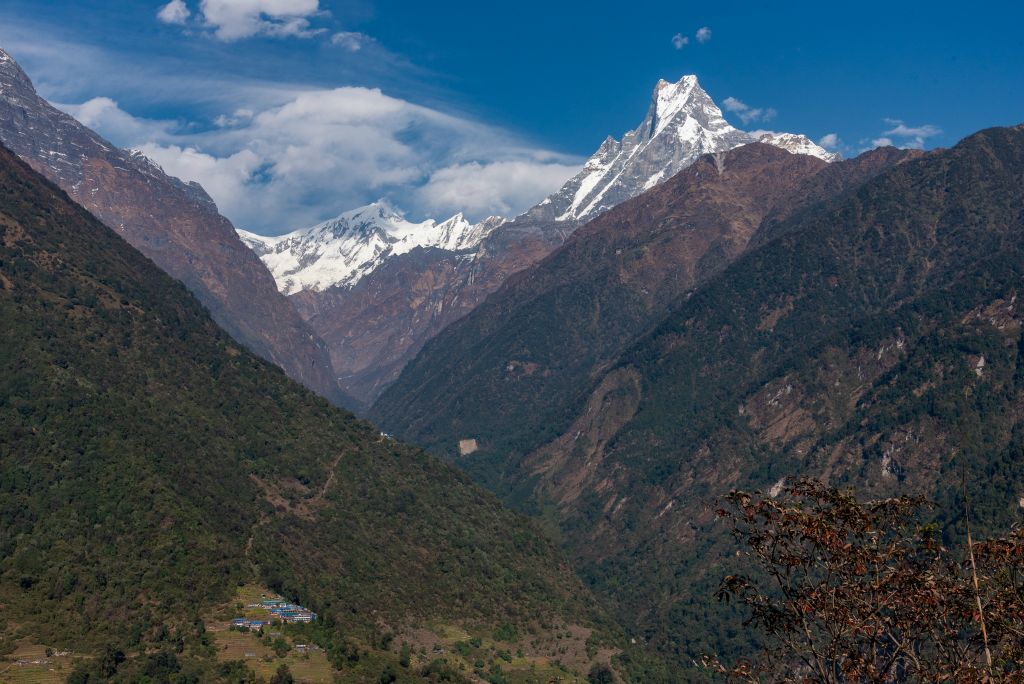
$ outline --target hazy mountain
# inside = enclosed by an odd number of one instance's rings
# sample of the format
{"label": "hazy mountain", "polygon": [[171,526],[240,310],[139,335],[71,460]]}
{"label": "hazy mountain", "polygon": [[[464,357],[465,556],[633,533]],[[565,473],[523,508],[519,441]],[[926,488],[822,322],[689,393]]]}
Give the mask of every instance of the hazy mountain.
{"label": "hazy mountain", "polygon": [[38,96],[29,78],[6,52],[0,50],[0,141],[174,277],[180,280],[200,299],[220,325],[250,350],[282,367],[293,378],[334,401],[341,400],[327,350],[285,297],[278,293],[270,273],[237,236],[230,222],[219,214],[214,203],[197,183],[185,183],[168,175],[141,154],[118,149]]}

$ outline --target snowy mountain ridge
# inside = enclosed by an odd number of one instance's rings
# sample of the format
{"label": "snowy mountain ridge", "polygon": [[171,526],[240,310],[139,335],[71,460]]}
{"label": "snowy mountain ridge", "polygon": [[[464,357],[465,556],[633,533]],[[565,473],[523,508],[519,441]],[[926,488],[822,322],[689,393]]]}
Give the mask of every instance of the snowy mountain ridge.
{"label": "snowy mountain ridge", "polygon": [[434,248],[455,252],[471,251],[504,220],[494,216],[476,224],[470,223],[461,212],[440,223],[430,219],[419,223],[407,221],[401,211],[382,199],[368,205],[349,211],[313,227],[274,237],[261,236],[239,229],[239,237],[257,254],[272,273],[282,293],[291,294],[308,289],[320,291],[333,286],[349,288],[392,256],[408,253],[417,247]]}
{"label": "snowy mountain ridge", "polygon": [[787,133],[779,133],[768,131],[759,131],[751,134],[757,136],[757,142],[773,145],[794,154],[803,154],[817,157],[829,162],[838,161],[842,158],[839,153],[829,152],[803,135]]}

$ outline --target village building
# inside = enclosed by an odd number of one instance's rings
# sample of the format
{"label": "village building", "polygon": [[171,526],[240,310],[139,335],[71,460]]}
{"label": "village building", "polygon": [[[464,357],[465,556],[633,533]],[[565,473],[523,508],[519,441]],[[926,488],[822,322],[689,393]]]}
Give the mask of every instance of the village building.
{"label": "village building", "polygon": [[[316,613],[300,605],[294,604],[279,598],[265,598],[257,604],[250,604],[246,607],[262,609],[268,612],[272,618],[285,623],[310,623],[315,621],[318,617]],[[243,617],[233,619],[231,624],[236,627],[256,631],[270,624],[271,620],[256,620]]]}

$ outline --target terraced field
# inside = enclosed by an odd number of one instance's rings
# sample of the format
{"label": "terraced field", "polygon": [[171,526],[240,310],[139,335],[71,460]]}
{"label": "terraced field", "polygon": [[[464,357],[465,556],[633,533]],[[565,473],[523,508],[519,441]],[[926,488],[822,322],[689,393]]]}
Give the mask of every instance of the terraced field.
{"label": "terraced field", "polygon": [[0,659],[0,684],[55,684],[64,682],[74,666],[74,662],[83,656],[63,655],[46,655],[47,646],[21,641],[15,651]]}
{"label": "terraced field", "polygon": [[[217,650],[217,660],[222,661],[243,660],[257,675],[269,680],[282,664],[286,664],[297,682],[319,683],[332,681],[331,668],[323,651],[318,650],[303,654],[291,649],[284,658],[277,657],[272,648],[263,644],[256,634],[224,629],[215,633],[215,643]],[[283,637],[291,646],[295,646],[288,637]],[[213,633],[213,627],[209,631]]]}

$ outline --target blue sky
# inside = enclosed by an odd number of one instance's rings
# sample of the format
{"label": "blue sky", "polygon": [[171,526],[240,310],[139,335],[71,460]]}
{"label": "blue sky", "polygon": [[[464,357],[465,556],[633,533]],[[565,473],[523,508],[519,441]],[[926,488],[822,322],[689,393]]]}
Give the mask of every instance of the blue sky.
{"label": "blue sky", "polygon": [[617,137],[643,119],[655,81],[695,73],[735,126],[805,133],[850,155],[887,140],[899,145],[946,146],[978,128],[1024,122],[1024,2],[821,3],[711,2],[414,2],[398,0],[173,0],[0,0],[0,43],[26,68],[41,92],[122,146],[141,147],[173,173],[201,181],[236,225],[271,234],[297,228],[385,195],[415,218],[447,216],[462,208],[472,217],[519,212],[561,184],[609,133]]}

